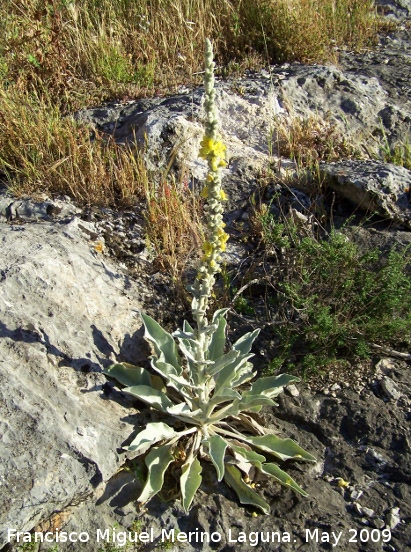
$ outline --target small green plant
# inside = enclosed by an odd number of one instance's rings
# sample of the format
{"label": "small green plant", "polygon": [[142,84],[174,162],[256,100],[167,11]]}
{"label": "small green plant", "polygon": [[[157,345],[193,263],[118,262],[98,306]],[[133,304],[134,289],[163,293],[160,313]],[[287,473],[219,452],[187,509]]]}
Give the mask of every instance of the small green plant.
{"label": "small green plant", "polygon": [[387,137],[385,132],[383,132],[382,143],[379,154],[383,161],[388,163],[392,163],[396,165],[405,167],[406,169],[411,170],[411,145],[410,141],[406,138],[403,140],[398,141],[392,144],[390,144]]}
{"label": "small green plant", "polygon": [[[411,337],[411,247],[393,249],[387,254],[376,248],[364,251],[355,242],[348,232],[333,230],[328,233],[299,228],[292,219],[271,214],[268,209],[262,209],[259,227],[265,251],[276,255],[279,261],[273,268],[267,281],[272,290],[270,296],[274,305],[267,304],[268,313],[280,323],[275,327],[280,358],[297,359],[305,374],[313,374],[319,369],[344,358],[368,358],[373,344],[391,347],[408,341]],[[277,360],[272,366],[273,372],[279,368]]]}
{"label": "small green plant", "polygon": [[252,415],[266,405],[275,406],[274,400],[285,385],[298,380],[292,375],[283,375],[261,378],[246,386],[256,375],[250,362],[252,345],[258,334],[258,330],[244,334],[226,353],[226,308],[217,310],[209,323],[207,316],[216,274],[220,271],[221,254],[225,249],[228,236],[224,229],[223,216],[223,201],[227,198],[221,186],[220,168],[225,166],[225,148],[218,134],[218,122],[214,102],[214,66],[211,42],[207,39],[205,61],[205,108],[206,112],[205,135],[201,143],[200,156],[208,162],[207,182],[201,194],[205,200],[206,238],[196,279],[190,289],[193,296],[192,309],[195,327],[185,321],[182,329],[170,334],[149,316],[142,314],[146,338],[155,350],[150,364],[157,375],[153,375],[143,368],[124,363],[112,365],[105,373],[127,387],[123,390],[161,412],[174,422],[173,426],[163,422],[150,422],[134,439],[126,449],[138,455],[146,454],[145,458],[148,474],[139,502],[146,503],[162,489],[166,469],[177,460],[181,463],[180,488],[183,509],[188,511],[202,480],[200,458],[206,457],[214,464],[219,482],[223,479],[234,489],[241,503],[251,505],[268,515],[270,506],[250,485],[254,472],[259,472],[305,496],[305,492],[277,463],[266,460],[271,457],[277,461],[300,460],[315,461],[312,456],[291,439],[281,438],[258,423]]}

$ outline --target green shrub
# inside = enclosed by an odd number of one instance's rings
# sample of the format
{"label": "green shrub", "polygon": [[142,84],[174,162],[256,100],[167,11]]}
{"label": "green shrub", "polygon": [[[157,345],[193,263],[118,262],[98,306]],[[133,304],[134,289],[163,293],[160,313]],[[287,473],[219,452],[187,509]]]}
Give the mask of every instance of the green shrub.
{"label": "green shrub", "polygon": [[411,338],[411,246],[394,248],[387,254],[377,249],[364,251],[344,232],[335,230],[321,237],[313,235],[304,236],[291,220],[279,220],[265,211],[262,217],[262,230],[265,247],[269,250],[281,250],[279,264],[273,266],[269,284],[276,291],[272,301],[281,323],[277,331],[281,358],[297,355],[306,367],[320,366],[339,358],[368,357],[372,344],[391,346],[408,342]]}

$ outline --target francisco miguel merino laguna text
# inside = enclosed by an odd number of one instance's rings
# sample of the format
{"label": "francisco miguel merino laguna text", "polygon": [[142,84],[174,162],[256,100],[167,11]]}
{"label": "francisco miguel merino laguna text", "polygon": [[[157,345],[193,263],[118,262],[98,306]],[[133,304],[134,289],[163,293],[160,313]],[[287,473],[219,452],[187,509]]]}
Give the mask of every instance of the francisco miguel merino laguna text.
{"label": "francisco miguel merino laguna text", "polygon": [[[222,541],[222,534],[218,532],[212,532],[200,531],[197,527],[195,531],[183,532],[176,529],[162,529],[160,534],[156,535],[153,527],[146,531],[137,532],[133,531],[122,531],[113,528],[104,530],[98,529],[95,534],[95,542],[113,543],[120,547],[124,546],[129,543],[152,543],[158,540],[162,542],[217,543]],[[90,535],[87,531],[79,532],[70,532],[57,530],[53,532],[20,532],[15,529],[8,529],[8,542],[14,541],[18,543],[42,542],[51,543],[63,543],[67,542],[86,543],[90,541]],[[262,542],[268,543],[273,542],[278,543],[291,542],[291,533],[278,531],[250,532],[233,532],[230,528],[227,535],[227,543],[247,543],[251,546],[256,546]]]}

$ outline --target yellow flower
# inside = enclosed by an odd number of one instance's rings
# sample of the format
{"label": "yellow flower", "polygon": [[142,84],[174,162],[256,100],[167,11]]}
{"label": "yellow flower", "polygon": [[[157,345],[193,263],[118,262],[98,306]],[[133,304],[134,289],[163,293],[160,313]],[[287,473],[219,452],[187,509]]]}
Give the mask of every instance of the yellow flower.
{"label": "yellow flower", "polygon": [[207,199],[209,196],[209,190],[207,186],[205,186],[202,191],[200,195],[205,199]]}
{"label": "yellow flower", "polygon": [[213,246],[210,242],[206,241],[203,245],[203,249],[205,256],[205,257],[209,257],[212,253],[214,251],[214,247]]}
{"label": "yellow flower", "polygon": [[199,153],[199,157],[206,159],[210,154],[214,158],[218,158],[220,162],[225,156],[226,146],[220,141],[215,141],[211,138],[205,135],[200,144],[201,147]]}
{"label": "yellow flower", "polygon": [[227,196],[225,192],[223,191],[225,190],[220,190],[220,197],[221,201],[225,201],[227,200]]}
{"label": "yellow flower", "polygon": [[350,484],[350,483],[346,481],[342,478],[337,478],[337,483],[338,487],[343,488],[347,488]]}

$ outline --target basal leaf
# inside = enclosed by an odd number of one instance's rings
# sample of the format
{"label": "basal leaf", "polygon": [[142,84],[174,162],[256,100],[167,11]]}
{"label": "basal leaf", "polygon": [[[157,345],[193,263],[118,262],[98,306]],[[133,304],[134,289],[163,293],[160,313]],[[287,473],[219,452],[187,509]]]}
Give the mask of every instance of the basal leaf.
{"label": "basal leaf", "polygon": [[147,451],[152,445],[160,441],[169,439],[177,435],[173,428],[162,422],[156,422],[152,423],[148,423],[145,429],[137,435],[129,446],[122,448],[136,453],[136,455],[140,455]]}
{"label": "basal leaf", "polygon": [[152,343],[157,355],[159,356],[163,353],[165,361],[175,367],[177,374],[181,374],[182,369],[178,355],[177,347],[173,337],[160,326],[156,321],[146,314],[142,313],[141,315],[145,326],[145,338]]}
{"label": "basal leaf", "polygon": [[168,413],[174,416],[182,414],[186,414],[188,415],[192,414],[192,413],[189,407],[186,403],[178,403],[180,404],[176,404],[169,408],[167,408],[167,413]]}
{"label": "basal leaf", "polygon": [[240,471],[234,466],[226,464],[224,478],[228,485],[234,490],[242,504],[247,504],[258,508],[265,514],[269,514],[270,510],[269,504],[243,481]]}
{"label": "basal leaf", "polygon": [[108,369],[103,371],[105,375],[116,379],[120,383],[128,387],[135,385],[146,385],[150,386],[151,384],[150,374],[144,368],[138,367],[128,363],[118,363],[111,365]]}
{"label": "basal leaf", "polygon": [[314,457],[299,446],[296,442],[289,438],[280,438],[272,434],[268,434],[268,435],[252,437],[247,436],[247,442],[252,444],[263,451],[268,452],[279,458],[280,460],[285,461],[291,459],[298,459],[310,461],[315,461]]}
{"label": "basal leaf", "polygon": [[167,444],[159,447],[155,447],[146,455],[145,462],[148,469],[148,475],[146,483],[140,496],[138,499],[139,502],[144,503],[148,501],[161,490],[164,480],[164,474],[169,465],[174,459],[173,455],[171,453],[171,449],[172,445],[168,445]]}
{"label": "basal leaf", "polygon": [[258,335],[261,330],[257,329],[252,332],[247,333],[240,338],[234,343],[233,348],[238,351],[243,355],[245,355],[249,353],[252,347],[254,341]]}
{"label": "basal leaf", "polygon": [[220,436],[216,434],[210,437],[205,441],[202,442],[208,446],[209,453],[211,460],[215,467],[217,473],[218,481],[221,481],[224,475],[225,468],[224,463],[225,452],[228,445],[227,441]]}
{"label": "basal leaf", "polygon": [[182,474],[180,479],[180,483],[182,495],[182,505],[185,511],[188,512],[192,501],[202,481],[201,472],[202,470],[200,461],[195,457],[187,461],[182,467]]}
{"label": "basal leaf", "polygon": [[265,457],[262,455],[252,450],[248,450],[244,447],[230,444],[230,448],[245,458],[251,463],[259,468],[260,468],[261,464],[266,461]]}
{"label": "basal leaf", "polygon": [[284,486],[291,488],[295,491],[306,497],[308,494],[285,472],[279,468],[277,464],[271,463],[264,463],[260,468],[262,472],[269,475],[275,479],[279,483]]}
{"label": "basal leaf", "polygon": [[169,408],[175,405],[165,394],[160,391],[149,386],[143,385],[136,386],[128,387],[122,391],[136,397],[144,402],[157,409],[166,412],[168,407]]}
{"label": "basal leaf", "polygon": [[262,394],[271,398],[276,396],[283,391],[283,387],[293,382],[299,381],[299,378],[286,374],[282,374],[278,376],[266,377],[257,379],[252,385],[249,391],[248,391],[243,394],[254,394],[252,395]]}

